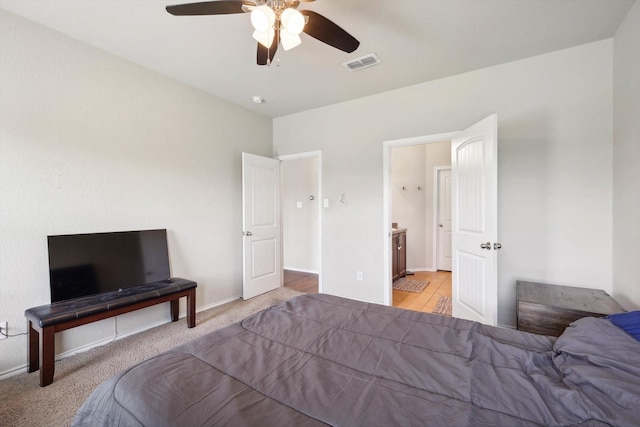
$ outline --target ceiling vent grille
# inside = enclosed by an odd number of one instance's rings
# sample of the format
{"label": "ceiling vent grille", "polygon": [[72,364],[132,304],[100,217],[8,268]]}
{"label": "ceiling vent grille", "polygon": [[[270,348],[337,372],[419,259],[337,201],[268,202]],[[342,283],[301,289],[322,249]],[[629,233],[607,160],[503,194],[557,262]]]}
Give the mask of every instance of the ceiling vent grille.
{"label": "ceiling vent grille", "polygon": [[382,62],[376,54],[370,54],[365,56],[349,61],[343,63],[343,65],[347,70],[351,71],[355,71],[370,67]]}

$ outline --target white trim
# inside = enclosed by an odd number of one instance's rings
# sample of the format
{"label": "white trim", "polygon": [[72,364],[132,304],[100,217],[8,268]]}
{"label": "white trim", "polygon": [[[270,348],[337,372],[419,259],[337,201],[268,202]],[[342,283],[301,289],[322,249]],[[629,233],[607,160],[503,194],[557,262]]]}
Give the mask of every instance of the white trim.
{"label": "white trim", "polygon": [[414,268],[412,267],[407,269],[410,271],[415,272],[434,272],[438,270],[436,270],[432,268],[426,267],[418,267]]}
{"label": "white trim", "polygon": [[[241,294],[236,296],[228,298],[224,300],[216,302],[213,303],[196,309],[196,313],[198,313],[217,307],[242,298]],[[186,312],[180,315],[179,314],[179,318],[183,318],[186,317]]]}
{"label": "white trim", "polygon": [[9,369],[0,373],[0,380],[3,380],[22,373],[27,372],[27,364],[25,364],[20,366]]}
{"label": "white trim", "polygon": [[317,151],[304,152],[286,155],[282,155],[276,156],[276,159],[283,161],[297,160],[316,157],[321,157],[323,151],[319,150],[315,150]]}
{"label": "white trim", "polygon": [[310,270],[296,268],[284,266],[283,269],[285,270],[297,272],[313,274],[319,274],[318,271],[314,271]]}
{"label": "white trim", "polygon": [[[322,172],[323,168],[322,161],[322,150],[317,150],[315,151],[305,152],[293,154],[276,156],[276,159],[283,161],[287,161],[304,159],[316,157],[318,158],[318,176],[317,178],[318,186],[317,190],[318,194],[317,198],[318,202],[318,247],[318,261],[319,271],[313,273],[318,275],[318,292],[323,294],[323,258],[322,254],[323,244],[322,240],[323,232],[323,211]],[[281,235],[281,246],[284,240]],[[284,233],[283,227],[281,227],[281,233]]]}
{"label": "white trim", "polygon": [[392,287],[390,242],[391,236],[391,153],[393,148],[403,147],[431,143],[451,141],[457,132],[447,132],[438,134],[421,136],[387,141],[383,141],[383,234],[384,238],[383,253],[383,272],[384,276],[383,283],[384,288],[383,303],[390,306],[393,304],[393,292]]}

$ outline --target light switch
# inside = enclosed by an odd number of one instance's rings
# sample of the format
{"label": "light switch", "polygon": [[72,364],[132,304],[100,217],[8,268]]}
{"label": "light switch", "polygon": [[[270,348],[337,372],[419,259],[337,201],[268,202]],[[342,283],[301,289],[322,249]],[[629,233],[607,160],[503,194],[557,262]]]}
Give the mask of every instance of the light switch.
{"label": "light switch", "polygon": [[296,204],[297,208],[302,208],[302,202],[300,201],[299,200]]}
{"label": "light switch", "polygon": [[330,199],[327,198],[323,199],[323,206],[324,208],[328,208],[329,206],[329,200]]}

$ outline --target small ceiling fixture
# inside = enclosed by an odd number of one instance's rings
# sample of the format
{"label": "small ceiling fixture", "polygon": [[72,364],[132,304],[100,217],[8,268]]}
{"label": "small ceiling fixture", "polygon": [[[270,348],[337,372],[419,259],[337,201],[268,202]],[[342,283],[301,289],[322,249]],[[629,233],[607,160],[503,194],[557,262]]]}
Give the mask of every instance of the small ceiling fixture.
{"label": "small ceiling fixture", "polygon": [[263,97],[259,96],[253,96],[252,99],[254,103],[259,104],[265,103],[266,101]]}
{"label": "small ceiling fixture", "polygon": [[258,43],[257,60],[258,65],[268,65],[272,62],[279,44],[286,50],[290,50],[301,44],[300,34],[303,32],[329,45],[348,53],[355,51],[359,45],[359,41],[333,22],[318,13],[308,10],[297,10],[301,2],[312,2],[316,0],[257,0],[253,1],[237,0],[215,0],[196,3],[181,4],[166,6],[166,11],[173,15],[182,16],[205,15],[217,15],[243,13],[251,13],[251,22],[254,28],[253,37]]}

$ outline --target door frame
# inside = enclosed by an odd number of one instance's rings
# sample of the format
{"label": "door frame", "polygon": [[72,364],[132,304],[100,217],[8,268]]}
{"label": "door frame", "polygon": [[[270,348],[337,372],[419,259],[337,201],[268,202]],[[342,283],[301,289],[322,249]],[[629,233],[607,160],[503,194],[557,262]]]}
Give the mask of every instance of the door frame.
{"label": "door frame", "polygon": [[[317,247],[318,261],[318,292],[323,294],[323,286],[322,273],[323,269],[322,238],[323,223],[322,186],[322,151],[316,150],[317,151],[304,152],[286,155],[279,155],[274,158],[282,162],[298,160],[310,158],[318,158],[317,194],[318,224],[317,235],[318,249]],[[283,215],[281,211],[281,244],[280,251],[282,255],[280,268],[283,272],[284,255],[284,240],[283,236],[284,230],[284,226],[282,222]],[[282,168],[280,168],[280,178],[282,186]],[[281,286],[283,286],[284,275],[282,273]],[[282,202],[281,207],[282,210]]]}
{"label": "door frame", "polygon": [[391,212],[392,208],[391,201],[391,161],[392,149],[395,148],[434,143],[451,141],[458,132],[457,131],[438,134],[391,140],[383,142],[383,233],[384,237],[383,258],[383,271],[384,275],[383,284],[384,288],[383,303],[389,306],[393,305],[393,295],[391,271]]}
{"label": "door frame", "polygon": [[450,171],[452,170],[451,166],[434,166],[434,184],[433,197],[434,201],[433,206],[433,237],[434,235],[432,252],[433,256],[432,263],[433,267],[433,271],[438,271],[438,245],[440,241],[438,226],[439,220],[439,212],[440,204],[439,200],[440,194],[440,187],[439,187],[441,178],[440,173],[443,171]]}

